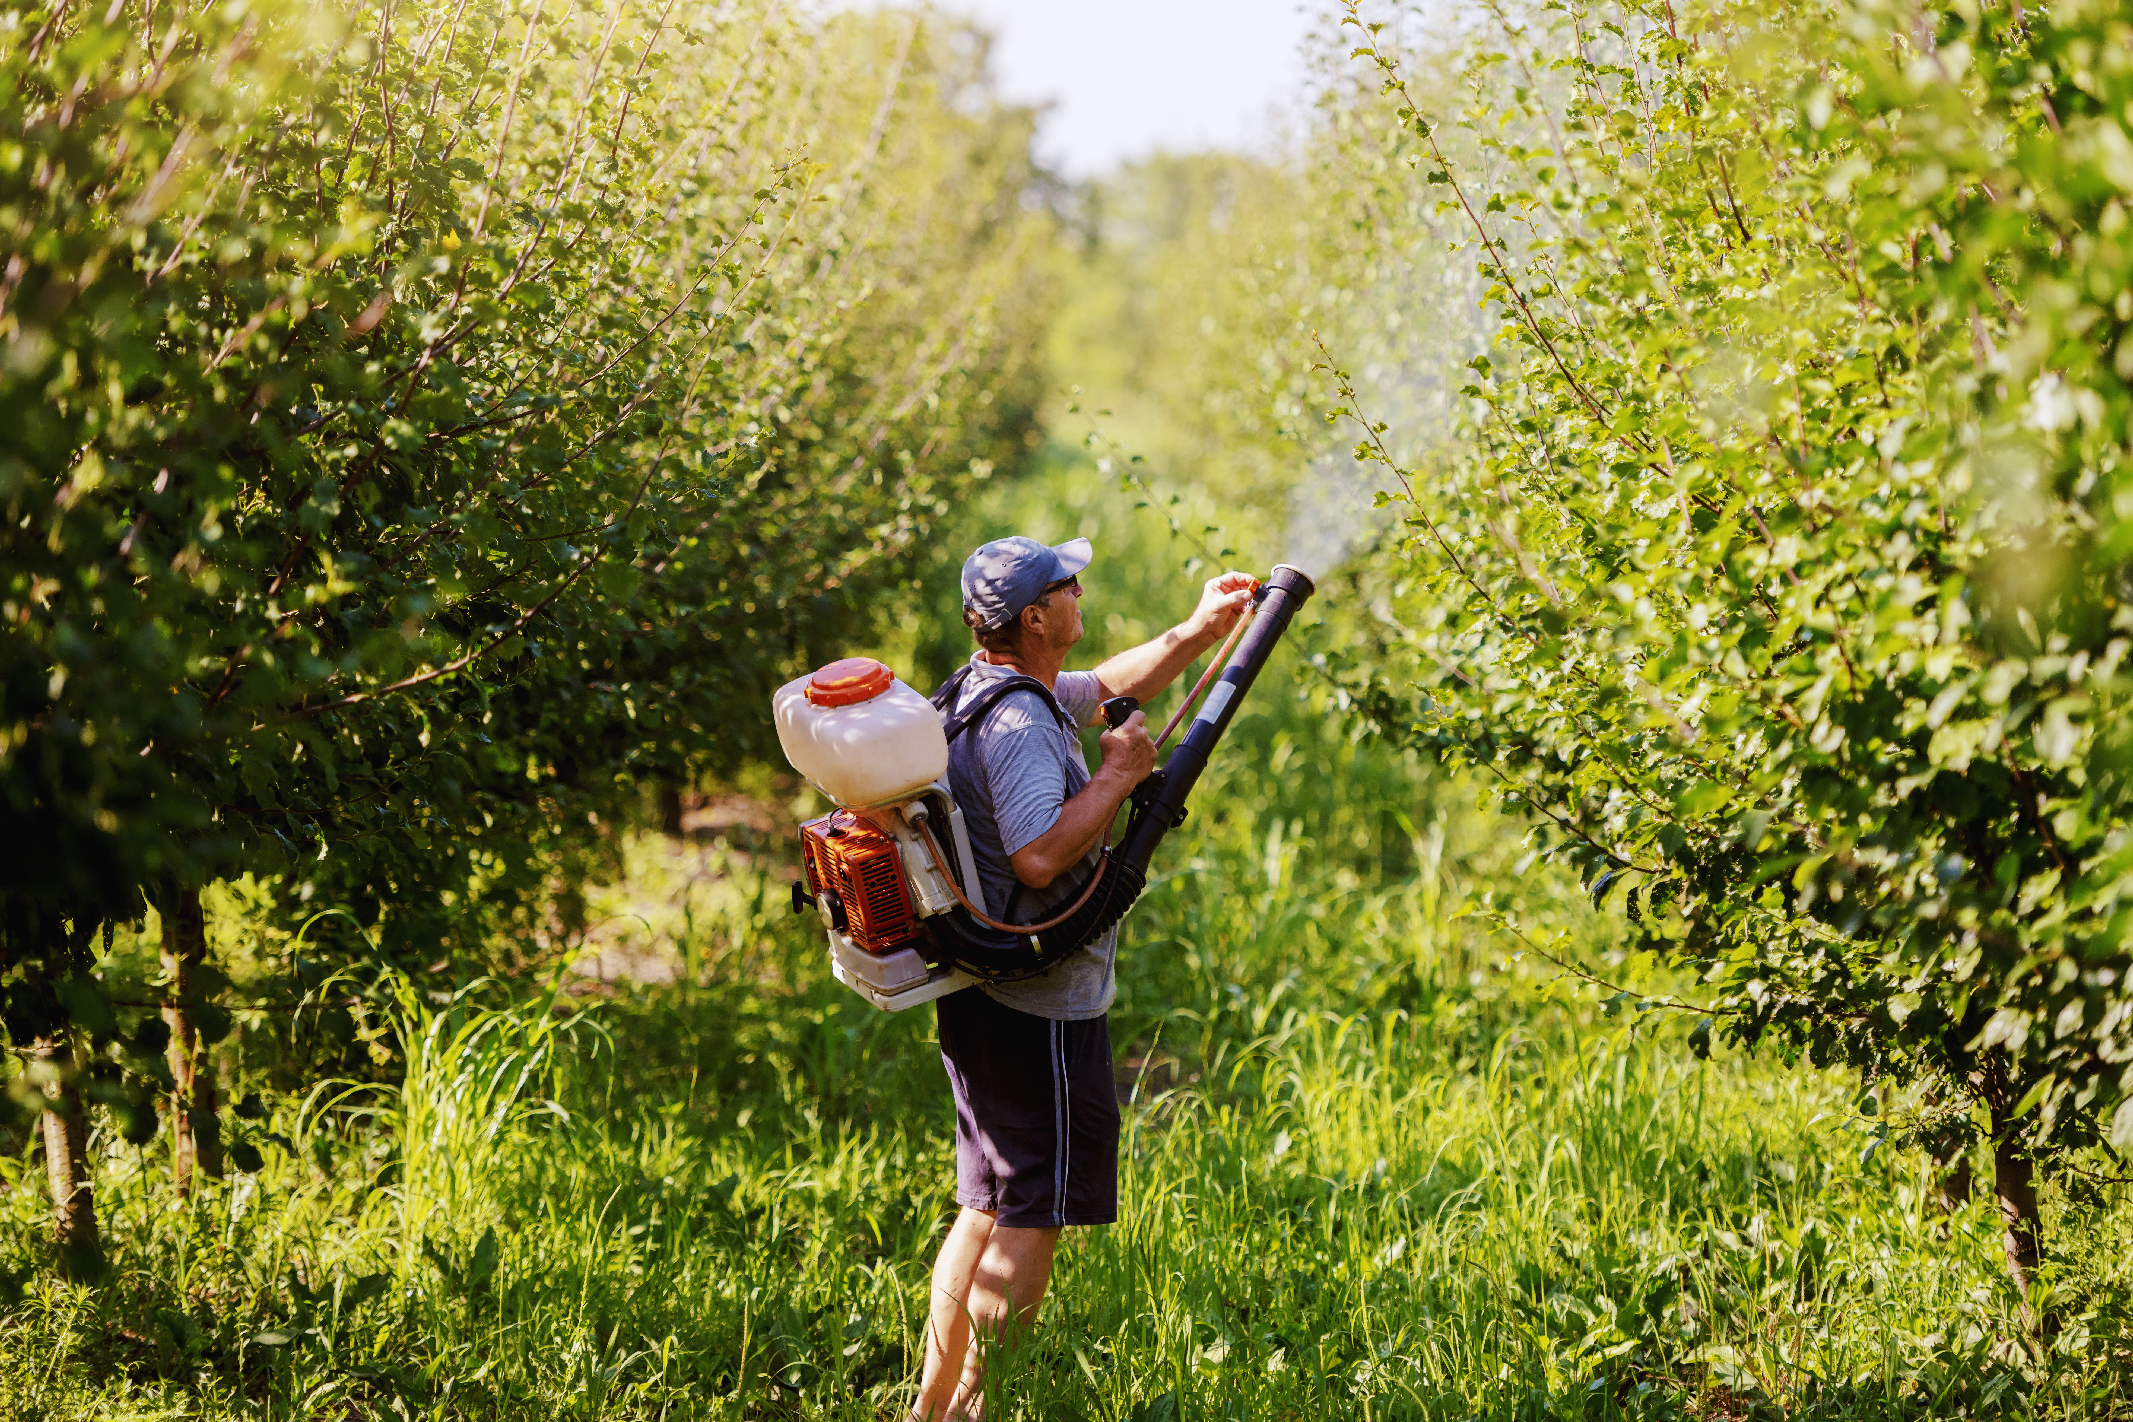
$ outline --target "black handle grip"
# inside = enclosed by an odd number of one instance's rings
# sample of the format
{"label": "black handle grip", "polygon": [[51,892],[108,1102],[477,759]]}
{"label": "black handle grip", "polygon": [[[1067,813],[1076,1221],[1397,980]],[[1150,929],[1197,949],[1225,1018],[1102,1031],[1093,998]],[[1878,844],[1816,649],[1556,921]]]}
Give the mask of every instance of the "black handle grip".
{"label": "black handle grip", "polygon": [[1141,709],[1140,702],[1133,696],[1121,696],[1108,699],[1101,703],[1100,711],[1108,726],[1114,730],[1120,728],[1132,714]]}

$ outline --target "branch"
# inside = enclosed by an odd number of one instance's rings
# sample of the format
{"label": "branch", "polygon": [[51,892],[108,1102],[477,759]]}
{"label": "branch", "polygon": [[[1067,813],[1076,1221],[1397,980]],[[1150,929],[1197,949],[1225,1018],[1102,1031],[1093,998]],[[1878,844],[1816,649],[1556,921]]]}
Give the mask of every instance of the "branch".
{"label": "branch", "polygon": [[1523,932],[1500,915],[1491,913],[1483,915],[1519,940],[1528,949],[1571,975],[1620,995],[1632,998],[1653,1008],[1664,1008],[1718,1018],[1738,1016],[1738,1012],[1701,1007],[1674,999],[1655,999],[1614,984],[1572,964],[1567,963],[1534,944]]}

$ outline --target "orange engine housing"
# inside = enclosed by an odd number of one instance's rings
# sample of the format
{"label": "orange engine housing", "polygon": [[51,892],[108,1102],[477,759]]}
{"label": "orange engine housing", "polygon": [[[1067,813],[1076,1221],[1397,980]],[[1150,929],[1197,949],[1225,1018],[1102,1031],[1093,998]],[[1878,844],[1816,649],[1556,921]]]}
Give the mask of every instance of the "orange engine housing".
{"label": "orange engine housing", "polygon": [[860,816],[841,809],[800,825],[804,867],[811,893],[830,907],[832,918],[857,946],[873,954],[890,953],[922,937],[904,875],[897,841]]}

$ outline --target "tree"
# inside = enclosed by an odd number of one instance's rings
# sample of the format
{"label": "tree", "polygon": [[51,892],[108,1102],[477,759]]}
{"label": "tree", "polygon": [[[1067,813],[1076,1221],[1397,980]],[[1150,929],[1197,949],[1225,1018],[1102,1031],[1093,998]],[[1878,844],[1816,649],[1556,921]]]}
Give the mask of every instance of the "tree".
{"label": "tree", "polygon": [[1828,11],[1757,0],[1685,7],[1663,1],[1493,14],[1469,52],[1462,107],[1411,92],[1396,45],[1349,7],[1389,109],[1367,136],[1414,170],[1485,279],[1497,344],[1471,362],[1469,453],[1404,463],[1346,373],[1334,370],[1360,458],[1390,471],[1401,527],[1377,573],[1398,583],[1366,700],[1377,720],[1480,770],[1603,900],[1616,893],[1647,944],[1702,973],[1723,1037],[1859,1066],[1874,1080],[1934,1075],[1983,1108],[2011,1276],[2025,1287],[2040,1256],[2033,1165],[2100,1141],[2133,1151],[2133,997],[2127,990],[2126,568],[2127,290],[2129,31],[2115,6],[1897,9],[1866,0]]}
{"label": "tree", "polygon": [[[406,929],[403,948],[434,953],[437,924],[485,895],[524,902],[559,848],[636,796],[632,774],[678,773],[725,754],[730,707],[819,643],[794,633],[805,608],[858,604],[945,503],[945,491],[1020,446],[1031,405],[1016,336],[1040,299],[1018,285],[1029,117],[998,107],[946,29],[893,11],[814,24],[771,6],[469,7],[439,2],[342,9],[32,11],[0,58],[0,416],[17,435],[0,456],[7,639],[0,647],[0,831],[24,851],[0,871],[0,979],[10,1041],[52,1047],[53,1115],[81,1123],[69,1092],[109,1076],[137,1136],[146,1092],[170,1092],[182,1179],[216,1159],[213,1084],[195,1057],[227,1024],[199,929],[201,886],[237,872],[279,878],[292,900],[330,893]],[[168,927],[167,1018],[126,1033],[93,971],[94,931],[154,901]]]}

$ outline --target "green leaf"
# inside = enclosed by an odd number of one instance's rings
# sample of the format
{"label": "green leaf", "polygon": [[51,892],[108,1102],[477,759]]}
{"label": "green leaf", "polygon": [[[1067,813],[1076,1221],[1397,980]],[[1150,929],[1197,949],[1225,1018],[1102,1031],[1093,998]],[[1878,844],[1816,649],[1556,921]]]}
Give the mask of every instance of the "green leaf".
{"label": "green leaf", "polygon": [[2133,1097],[2128,1097],[2119,1103],[2111,1119],[2108,1134],[2109,1143],[2121,1156],[2133,1154]]}
{"label": "green leaf", "polygon": [[1674,811],[1681,819],[1694,819],[1708,815],[1731,801],[1733,791],[1728,787],[1708,780],[1700,780],[1693,783],[1675,798]]}
{"label": "green leaf", "polygon": [[641,581],[641,576],[637,569],[628,564],[611,560],[604,560],[594,568],[591,576],[602,594],[613,601],[627,602],[635,592]]}
{"label": "green leaf", "polygon": [[190,1010],[190,1017],[200,1042],[206,1045],[213,1045],[227,1038],[233,1024],[233,1018],[228,1010],[216,1003],[202,1002],[194,1005]]}
{"label": "green leaf", "polygon": [[62,1007],[73,1024],[94,1037],[116,1032],[117,1023],[109,1000],[99,983],[85,975],[74,975],[62,979],[54,986]]}
{"label": "green leaf", "polygon": [[1130,1422],[1179,1422],[1181,1414],[1178,1393],[1174,1390],[1164,1392],[1129,1413]]}

